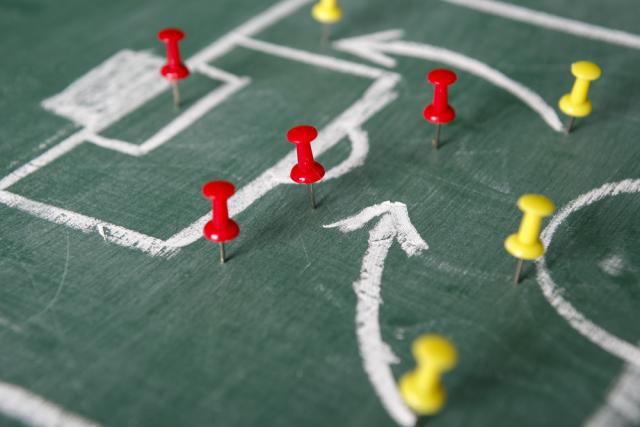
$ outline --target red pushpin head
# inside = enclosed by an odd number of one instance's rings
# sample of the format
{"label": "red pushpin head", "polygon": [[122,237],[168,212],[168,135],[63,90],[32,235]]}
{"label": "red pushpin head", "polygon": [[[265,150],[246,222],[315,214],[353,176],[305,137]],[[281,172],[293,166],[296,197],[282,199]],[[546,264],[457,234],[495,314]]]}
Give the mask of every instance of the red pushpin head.
{"label": "red pushpin head", "polygon": [[159,40],[166,44],[166,49],[167,63],[161,68],[161,74],[167,79],[171,81],[179,80],[188,77],[190,73],[187,67],[181,62],[180,52],[178,42],[184,38],[184,34],[180,29],[174,28],[168,28],[160,31],[157,36]]}
{"label": "red pushpin head", "polygon": [[448,86],[452,84],[457,80],[457,76],[453,71],[445,69],[433,69],[427,76],[427,80],[434,85],[434,91],[433,102],[424,109],[423,114],[426,121],[437,124],[445,124],[455,120],[455,111],[452,107],[448,105]]}
{"label": "red pushpin head", "polygon": [[158,34],[158,39],[165,43],[173,42],[177,42],[181,41],[184,37],[184,32],[177,28],[168,28],[161,30]]}
{"label": "red pushpin head", "polygon": [[212,241],[220,243],[234,239],[239,235],[240,231],[236,222],[229,218],[228,209],[228,199],[235,193],[235,187],[230,182],[224,181],[212,181],[205,184],[202,189],[203,195],[212,201],[212,208],[213,218],[204,226],[203,233],[205,238]]}
{"label": "red pushpin head", "polygon": [[290,176],[294,182],[302,184],[312,184],[321,180],[325,173],[324,167],[319,163],[314,160],[313,154],[311,148],[311,142],[317,137],[318,133],[316,129],[312,126],[307,125],[303,125],[292,128],[288,131],[287,136],[288,141],[296,145],[297,156],[298,162],[291,170]]}

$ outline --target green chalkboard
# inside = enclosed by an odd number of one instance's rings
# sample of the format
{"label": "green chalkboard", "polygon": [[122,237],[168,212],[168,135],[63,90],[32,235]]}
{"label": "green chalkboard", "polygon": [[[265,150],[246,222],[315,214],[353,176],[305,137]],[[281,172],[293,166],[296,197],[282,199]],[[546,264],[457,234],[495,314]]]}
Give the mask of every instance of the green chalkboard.
{"label": "green chalkboard", "polygon": [[[342,20],[331,27],[330,42],[321,43],[322,27],[311,18],[311,0],[240,0],[82,1],[0,0],[0,55],[0,279],[0,426],[410,426],[640,426],[640,221],[640,135],[638,5],[632,0],[570,2],[519,0],[509,4],[490,0],[344,0]],[[438,415],[417,420],[400,399],[395,381],[415,366],[410,343],[422,333],[442,334],[454,343],[459,354],[459,365],[442,379],[449,401]],[[517,230],[522,215],[515,202],[522,193],[542,193],[554,201],[558,210],[544,222],[545,257],[525,264],[520,285],[511,283],[516,261],[503,249],[504,238]],[[242,234],[226,246],[228,261],[220,266],[216,245],[200,237],[211,211],[200,186],[217,178],[233,182],[237,190],[229,205]],[[315,186],[318,208],[310,210],[305,187],[291,183],[288,175],[296,154],[285,133],[296,124],[313,124],[321,133],[312,146],[328,174]],[[577,121],[568,136],[557,100],[572,88],[571,62],[590,59],[602,68],[602,77],[591,85],[592,114]],[[448,90],[457,118],[442,128],[440,150],[432,149],[433,126],[421,117],[434,92],[425,75],[437,66],[453,69],[459,78]],[[156,32],[172,25],[185,30],[181,51],[193,75],[180,83],[182,106],[173,108],[170,87],[158,72],[166,54]]]}

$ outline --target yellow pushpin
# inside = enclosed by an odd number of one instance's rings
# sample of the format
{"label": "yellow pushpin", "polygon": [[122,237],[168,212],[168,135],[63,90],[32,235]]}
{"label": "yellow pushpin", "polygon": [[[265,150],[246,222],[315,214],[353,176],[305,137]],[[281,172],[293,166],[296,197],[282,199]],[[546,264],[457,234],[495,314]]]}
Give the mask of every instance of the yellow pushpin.
{"label": "yellow pushpin", "polygon": [[312,11],[312,17],[317,21],[323,25],[323,33],[321,41],[323,46],[327,44],[330,37],[331,25],[339,21],[342,16],[342,11],[337,2],[337,0],[319,0],[318,3],[313,6]]}
{"label": "yellow pushpin", "polygon": [[452,369],[457,364],[457,353],[455,348],[448,340],[441,336],[431,334],[422,336],[413,341],[412,352],[416,361],[416,369],[404,375],[400,380],[399,384],[400,392],[406,404],[418,415],[432,415],[441,410],[446,400],[446,393],[442,387],[441,378],[443,373]]}
{"label": "yellow pushpin", "polygon": [[541,229],[542,219],[552,214],[555,208],[554,204],[546,196],[535,194],[524,194],[518,200],[518,207],[524,214],[518,232],[509,236],[505,241],[505,247],[508,252],[518,259],[514,280],[515,284],[519,284],[523,260],[533,260],[544,254],[544,247],[539,238]]}
{"label": "yellow pushpin", "polygon": [[571,71],[576,78],[570,93],[566,94],[559,99],[559,107],[563,113],[569,116],[569,120],[565,129],[566,134],[570,133],[576,117],[584,117],[590,114],[592,110],[592,104],[588,97],[588,93],[590,82],[598,79],[601,74],[601,69],[594,63],[587,61],[580,61],[572,64]]}

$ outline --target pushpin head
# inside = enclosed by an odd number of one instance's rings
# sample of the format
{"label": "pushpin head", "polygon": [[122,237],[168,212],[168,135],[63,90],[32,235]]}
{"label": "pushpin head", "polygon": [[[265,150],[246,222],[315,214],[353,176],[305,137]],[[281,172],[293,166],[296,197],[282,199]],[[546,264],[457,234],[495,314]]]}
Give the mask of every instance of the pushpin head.
{"label": "pushpin head", "polygon": [[311,148],[311,142],[317,137],[318,133],[316,129],[312,126],[306,125],[301,125],[293,128],[288,131],[287,136],[288,141],[297,146],[298,163],[291,168],[290,176],[294,182],[302,184],[312,184],[321,180],[325,173],[324,167],[319,163],[314,160]]}
{"label": "pushpin head", "polygon": [[525,194],[518,199],[517,206],[525,213],[529,213],[541,217],[546,217],[552,214],[555,209],[553,202],[545,196],[537,194]]}
{"label": "pushpin head", "polygon": [[457,81],[457,75],[453,71],[446,69],[434,69],[428,73],[427,78],[429,82],[435,85],[443,85],[448,86],[452,84]]}
{"label": "pushpin head", "polygon": [[160,31],[157,36],[160,41],[165,43],[181,41],[184,37],[184,32],[177,28],[167,28]]}
{"label": "pushpin head", "polygon": [[167,62],[161,69],[161,75],[170,81],[174,81],[183,79],[189,76],[190,73],[186,65],[181,62],[178,44],[184,37],[184,32],[176,28],[168,28],[160,31],[157,36],[159,40],[167,45]]}
{"label": "pushpin head", "polygon": [[228,200],[235,192],[235,186],[227,181],[212,181],[205,184],[202,188],[202,192],[205,198],[212,200],[218,199]]}
{"label": "pushpin head", "polygon": [[333,24],[337,22],[341,19],[342,15],[341,9],[338,5],[336,0],[321,0],[313,6],[312,11],[312,15],[315,20],[323,24]]}
{"label": "pushpin head", "polygon": [[287,140],[293,144],[304,143],[309,143],[317,137],[318,133],[316,128],[312,126],[308,125],[302,125],[294,127],[287,132]]}
{"label": "pushpin head", "polygon": [[572,64],[571,69],[572,74],[577,78],[586,79],[584,80],[592,81],[598,79],[601,75],[601,70],[595,63],[588,61],[579,61]]}
{"label": "pushpin head", "polygon": [[450,370],[457,364],[457,352],[454,346],[447,340],[440,335],[423,335],[415,341],[412,346],[412,352],[419,365],[423,366],[427,365],[432,369],[442,372]]}
{"label": "pushpin head", "polygon": [[424,119],[435,124],[444,124],[452,122],[456,116],[455,111],[448,103],[448,86],[452,84],[457,80],[457,76],[453,71],[446,69],[434,69],[426,75],[428,81],[435,86],[433,102],[426,107],[423,112]]}
{"label": "pushpin head", "polygon": [[235,239],[239,234],[240,230],[236,222],[229,218],[228,214],[227,201],[235,193],[235,187],[230,183],[226,181],[212,181],[203,186],[202,191],[204,196],[212,201],[213,209],[213,219],[204,225],[203,233],[206,239],[220,243]]}

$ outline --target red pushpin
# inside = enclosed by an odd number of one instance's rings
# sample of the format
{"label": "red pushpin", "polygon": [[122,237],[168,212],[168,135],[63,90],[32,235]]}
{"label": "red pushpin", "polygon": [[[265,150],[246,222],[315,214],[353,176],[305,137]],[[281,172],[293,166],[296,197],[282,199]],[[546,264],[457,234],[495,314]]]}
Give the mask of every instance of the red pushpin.
{"label": "red pushpin", "polygon": [[311,148],[311,142],[317,137],[318,133],[314,126],[302,125],[293,128],[288,131],[287,136],[288,141],[296,145],[298,163],[291,168],[290,177],[294,182],[308,185],[310,202],[312,209],[316,208],[315,198],[313,190],[313,184],[321,180],[325,173],[324,167],[319,163],[314,160],[313,154]]}
{"label": "red pushpin", "polygon": [[423,114],[426,121],[436,124],[435,135],[432,142],[435,149],[439,149],[440,125],[452,122],[455,118],[455,111],[448,103],[448,86],[452,84],[457,80],[457,76],[453,71],[445,69],[433,69],[427,76],[427,80],[434,85],[434,89],[433,102],[424,109]]}
{"label": "red pushpin", "polygon": [[228,199],[234,194],[235,190],[234,185],[226,181],[212,181],[205,184],[202,189],[204,197],[212,200],[212,220],[206,223],[203,229],[203,233],[205,238],[211,241],[218,242],[220,249],[220,262],[224,264],[225,260],[224,242],[235,239],[239,235],[240,231],[236,222],[229,218],[228,207]]}
{"label": "red pushpin", "polygon": [[184,38],[184,33],[180,29],[174,28],[167,28],[159,32],[157,36],[160,41],[166,44],[166,49],[167,63],[161,69],[161,75],[171,83],[173,90],[174,104],[177,109],[180,104],[180,95],[178,85],[178,81],[189,76],[190,72],[181,59],[178,42]]}

